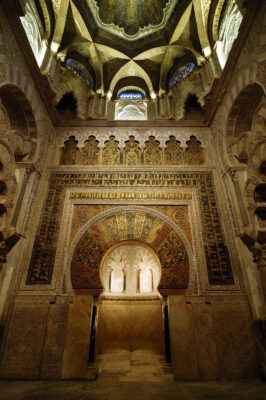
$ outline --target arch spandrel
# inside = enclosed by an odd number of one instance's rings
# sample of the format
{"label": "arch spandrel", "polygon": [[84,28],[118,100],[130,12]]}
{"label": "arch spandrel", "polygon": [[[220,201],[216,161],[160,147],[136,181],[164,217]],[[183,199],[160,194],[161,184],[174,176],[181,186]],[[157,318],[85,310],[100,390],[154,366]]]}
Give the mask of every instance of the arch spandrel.
{"label": "arch spandrel", "polygon": [[148,245],[155,253],[160,261],[162,269],[161,277],[159,285],[159,291],[161,292],[186,290],[189,283],[189,261],[187,251],[183,242],[175,230],[163,220],[158,217],[149,214],[142,211],[121,211],[109,215],[100,219],[86,230],[78,241],[74,251],[71,263],[71,278],[74,291],[85,290],[99,294],[102,290],[102,284],[100,278],[100,268],[103,257],[110,248],[120,243],[124,243],[129,240],[133,240],[143,245]]}

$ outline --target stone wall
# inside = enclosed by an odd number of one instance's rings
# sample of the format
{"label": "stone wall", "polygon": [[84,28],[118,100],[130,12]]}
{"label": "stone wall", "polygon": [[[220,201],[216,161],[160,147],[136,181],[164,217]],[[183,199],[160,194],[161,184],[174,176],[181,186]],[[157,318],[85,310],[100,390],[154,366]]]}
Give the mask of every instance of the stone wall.
{"label": "stone wall", "polygon": [[[188,254],[190,279],[186,295],[173,294],[169,296],[169,317],[173,365],[175,379],[233,379],[259,376],[257,341],[251,318],[265,322],[265,301],[258,272],[254,274],[251,252],[243,247],[240,237],[245,232],[245,212],[248,220],[247,227],[254,229],[248,213],[248,191],[247,178],[252,179],[251,167],[236,160],[231,152],[232,140],[229,136],[227,121],[233,104],[244,88],[255,83],[265,90],[265,42],[263,13],[259,14],[232,75],[228,90],[224,92],[215,117],[210,127],[186,127],[166,128],[162,125],[153,129],[113,127],[109,128],[53,128],[5,18],[0,9],[0,89],[6,85],[15,86],[24,94],[30,105],[36,122],[35,152],[29,163],[16,165],[12,140],[7,139],[12,135],[11,121],[4,109],[0,134],[3,156],[10,159],[13,193],[9,200],[11,205],[6,226],[10,225],[18,204],[18,215],[14,229],[23,236],[11,252],[0,276],[0,315],[4,309],[2,321],[4,325],[0,357],[0,376],[4,378],[25,379],[56,379],[85,378],[89,349],[89,336],[93,298],[88,295],[74,295],[71,280],[71,262],[77,244],[83,233],[105,217],[124,214],[129,210],[140,213],[148,210],[152,220],[159,217],[180,235]],[[192,135],[197,137],[206,156],[203,163],[138,162],[144,155],[150,135],[160,145],[161,160],[166,161],[165,151],[171,135],[179,142],[183,152]],[[62,150],[71,135],[77,143],[74,154],[81,153],[90,135],[98,142],[99,160],[89,163],[77,162],[75,157],[62,159]],[[113,329],[108,337],[102,325],[99,331],[98,348],[105,348],[117,331],[126,334],[110,312],[110,325]],[[138,142],[136,162],[129,164],[123,158],[130,135]],[[254,143],[265,137],[262,110],[252,127]],[[115,143],[115,157],[110,159],[103,154],[113,135]],[[158,331],[162,321],[155,319],[150,327]],[[86,208],[75,221],[77,205]],[[122,322],[127,318],[127,312],[122,306],[120,311]],[[153,336],[146,325],[146,340]],[[181,106],[177,104],[175,115],[180,114]],[[180,213],[179,206],[187,209],[186,213]],[[159,152],[151,152],[150,161]],[[151,311],[146,307],[144,318]],[[161,345],[161,333],[156,339]],[[250,300],[252,316],[246,295]],[[197,75],[197,88],[201,87]]]}
{"label": "stone wall", "polygon": [[8,329],[6,329],[2,348],[0,370],[1,377],[6,379],[10,378],[17,379],[57,379],[61,377],[62,360],[65,343],[68,303],[68,298],[57,297],[51,298],[44,296],[19,296],[14,299],[10,309]]}
{"label": "stone wall", "polygon": [[[3,165],[0,179],[7,182],[8,192],[6,198],[1,197],[1,204],[5,207],[7,216],[1,224],[1,233],[5,232],[4,239],[11,231],[14,238],[15,234],[20,241],[6,259],[1,259],[0,278],[0,325],[4,325],[11,294],[15,287],[17,275],[17,269],[23,259],[24,250],[32,229],[36,205],[42,200],[45,165],[49,162],[48,150],[52,143],[54,132],[53,126],[38,93],[24,59],[17,44],[13,33],[3,12],[0,7],[0,96],[2,100],[0,107],[1,118],[0,139],[1,143],[0,158]],[[25,159],[21,162],[22,158],[15,158],[18,145]],[[1,238],[5,251],[9,253],[10,249]],[[22,110],[19,115],[18,108]]]}
{"label": "stone wall", "polygon": [[256,336],[248,303],[244,296],[217,296],[191,298],[183,296],[169,296],[169,310],[170,332],[174,373],[175,378],[181,380],[192,380],[196,379],[205,380],[251,378],[259,376],[260,372],[258,360]]}

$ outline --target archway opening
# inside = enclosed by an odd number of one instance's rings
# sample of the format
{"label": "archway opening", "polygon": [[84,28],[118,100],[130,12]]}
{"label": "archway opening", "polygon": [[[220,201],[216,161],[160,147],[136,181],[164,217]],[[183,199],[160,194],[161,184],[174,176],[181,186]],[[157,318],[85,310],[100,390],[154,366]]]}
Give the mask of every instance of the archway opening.
{"label": "archway opening", "polygon": [[103,260],[100,272],[102,284],[104,289],[102,296],[116,296],[129,297],[136,296],[138,297],[159,295],[158,289],[161,273],[161,269],[159,260],[155,253],[150,249],[142,244],[131,242],[122,243],[112,248],[107,252]]}
{"label": "archway opening", "polygon": [[265,175],[266,177],[266,161],[263,161],[260,166],[259,168],[259,172],[260,176],[264,177]]}
{"label": "archway opening", "polygon": [[[68,324],[70,335],[67,341],[65,353],[69,361],[64,371],[64,377],[76,377],[85,376],[88,363],[91,369],[96,361],[99,374],[115,374],[115,379],[122,377],[138,380],[134,366],[136,361],[144,368],[143,378],[148,379],[153,370],[158,377],[164,375],[164,363],[171,362],[171,351],[168,321],[168,296],[183,296],[188,288],[189,280],[189,257],[184,243],[178,232],[161,215],[146,208],[131,209],[121,207],[106,212],[92,224],[85,225],[76,239],[71,252],[71,282],[75,297]],[[88,211],[95,206],[81,206]],[[171,311],[169,307],[169,325],[171,326]]]}
{"label": "archway opening", "polygon": [[[158,290],[161,274],[161,267],[159,259],[154,251],[144,243],[133,241],[121,241],[106,252],[101,263],[100,274],[103,290],[100,303],[98,305],[95,356],[99,374],[109,375],[115,372],[117,377],[136,378],[140,365],[144,377],[154,371],[158,375],[163,374],[162,365],[165,355],[164,332],[164,323],[161,296]],[[138,367],[134,367],[137,361]]]}
{"label": "archway opening", "polygon": [[0,180],[0,195],[6,195],[7,193],[7,187],[4,181]]}
{"label": "archway opening", "polygon": [[239,93],[234,102],[230,111],[227,122],[227,150],[229,158],[232,163],[239,162],[247,162],[248,148],[249,147],[248,132],[252,130],[252,125],[255,113],[264,96],[264,92],[261,86],[256,83],[254,83],[247,86]]}

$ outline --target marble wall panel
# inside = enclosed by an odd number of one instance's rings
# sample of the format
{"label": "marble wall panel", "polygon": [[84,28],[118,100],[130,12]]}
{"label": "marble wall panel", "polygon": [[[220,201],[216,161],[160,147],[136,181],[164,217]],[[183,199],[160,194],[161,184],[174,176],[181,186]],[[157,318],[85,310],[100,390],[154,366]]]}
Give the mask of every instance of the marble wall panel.
{"label": "marble wall panel", "polygon": [[49,306],[49,302],[38,302],[28,298],[27,299],[14,302],[13,309],[11,315],[8,332],[0,366],[0,375],[2,379],[38,379],[45,333]]}
{"label": "marble wall panel", "polygon": [[134,350],[149,351],[158,354],[164,354],[164,348],[163,323],[162,305],[160,300],[148,301],[112,301],[104,300],[98,307],[98,322],[96,336],[96,354],[109,353],[117,351],[136,351]]}
{"label": "marble wall panel", "polygon": [[63,354],[65,342],[68,310],[68,297],[57,297],[55,304],[50,304],[44,345],[41,369],[40,378],[43,379],[61,379],[61,371]]}
{"label": "marble wall panel", "polygon": [[86,377],[86,369],[88,361],[89,355],[90,334],[93,300],[92,296],[82,295],[76,295],[73,304],[70,305],[69,310],[67,326],[66,341],[63,358],[62,369],[62,379],[81,379]]}
{"label": "marble wall panel", "polygon": [[169,296],[169,322],[171,346],[172,361],[175,379],[182,380],[194,380],[198,378],[198,365],[196,349],[195,334],[193,325],[191,304],[186,304],[185,296]]}
{"label": "marble wall panel", "polygon": [[234,298],[222,298],[220,300],[211,302],[213,325],[217,351],[219,370],[219,377],[226,379],[253,378],[259,375],[257,352],[255,337],[251,314],[248,302],[242,297]]}
{"label": "marble wall panel", "polygon": [[208,304],[204,303],[193,303],[192,307],[193,325],[195,333],[195,337],[197,352],[199,375],[199,379],[213,380],[218,379],[218,368],[217,351],[212,319],[211,308],[210,304]]}

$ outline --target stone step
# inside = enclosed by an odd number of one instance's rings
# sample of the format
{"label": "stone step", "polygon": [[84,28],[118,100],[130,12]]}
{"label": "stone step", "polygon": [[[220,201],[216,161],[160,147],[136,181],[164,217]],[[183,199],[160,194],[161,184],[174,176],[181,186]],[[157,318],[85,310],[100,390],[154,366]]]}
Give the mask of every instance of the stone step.
{"label": "stone step", "polygon": [[136,352],[130,353],[118,353],[102,355],[98,356],[98,379],[103,380],[127,382],[173,382],[174,380],[172,365],[165,362],[163,355],[157,354]]}

